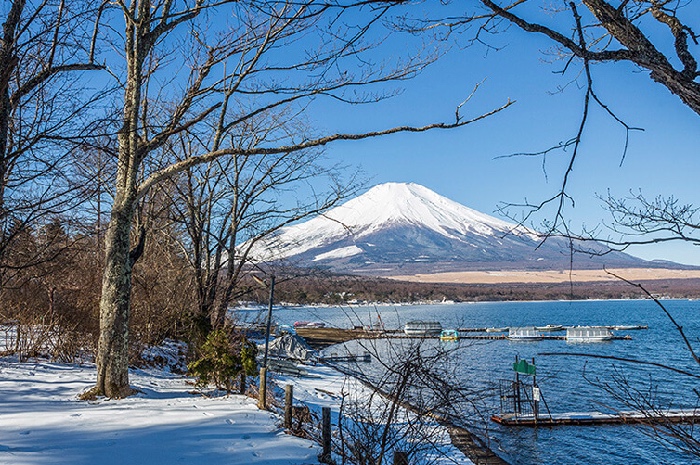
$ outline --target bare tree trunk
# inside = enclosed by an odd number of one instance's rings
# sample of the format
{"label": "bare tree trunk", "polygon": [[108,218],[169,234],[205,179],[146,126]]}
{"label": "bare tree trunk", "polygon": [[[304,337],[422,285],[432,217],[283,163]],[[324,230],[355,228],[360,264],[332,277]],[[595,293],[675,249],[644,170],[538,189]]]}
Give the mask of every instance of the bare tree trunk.
{"label": "bare tree trunk", "polygon": [[[10,82],[18,60],[16,56],[15,43],[16,28],[19,24],[22,11],[25,5],[25,0],[17,0],[13,2],[7,17],[2,26],[2,37],[0,43],[0,63],[2,63],[0,70],[0,226],[4,226],[7,213],[5,203],[5,193],[10,162],[9,145],[11,112],[10,91]],[[0,258],[3,255],[6,241],[4,235],[5,231],[3,227],[0,231]]]}
{"label": "bare tree trunk", "polygon": [[106,258],[102,286],[102,294],[100,302],[100,334],[97,357],[97,393],[113,398],[123,398],[131,393],[128,376],[128,332],[130,304],[132,267],[135,261],[130,250],[130,236],[133,214],[133,202],[121,202],[121,208],[115,208],[112,212],[110,224],[106,238]]}
{"label": "bare tree trunk", "polygon": [[[105,263],[100,304],[100,335],[96,362],[98,375],[95,393],[112,398],[122,398],[131,394],[128,375],[129,348],[128,333],[133,266],[143,249],[143,233],[135,250],[131,249],[131,229],[137,205],[137,176],[143,150],[139,142],[139,107],[141,103],[143,60],[148,50],[141,42],[150,25],[146,20],[136,26],[127,15],[125,50],[127,73],[122,126],[118,134],[119,151],[114,203],[105,240]],[[129,13],[133,18],[137,10],[145,18],[151,3],[144,1],[132,3]]]}

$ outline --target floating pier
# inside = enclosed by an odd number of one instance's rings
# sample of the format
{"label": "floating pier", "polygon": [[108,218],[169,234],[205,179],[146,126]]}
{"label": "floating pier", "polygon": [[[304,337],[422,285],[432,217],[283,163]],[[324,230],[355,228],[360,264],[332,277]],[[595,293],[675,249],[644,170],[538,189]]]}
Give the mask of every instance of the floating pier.
{"label": "floating pier", "polygon": [[[378,330],[374,329],[368,330],[360,328],[344,329],[345,328],[328,327],[310,328],[296,328],[296,333],[303,338],[313,347],[317,349],[324,348],[336,344],[345,342],[356,339],[399,338],[431,339],[435,339],[439,336],[432,335],[420,336],[409,336],[404,333],[402,329],[396,329]],[[458,328],[459,339],[472,340],[508,340],[507,334],[490,332],[486,332],[486,328]],[[566,340],[566,336],[544,334],[537,340]],[[633,339],[628,335],[623,336],[613,336],[612,340],[626,340]],[[642,329],[647,328],[644,326],[639,326],[635,328]]]}
{"label": "floating pier", "polygon": [[549,426],[586,426],[632,424],[646,424],[650,425],[668,423],[693,423],[700,422],[700,409],[678,409],[672,410],[643,412],[637,411],[624,411],[609,414],[598,412],[574,412],[555,414],[543,414],[536,417],[532,414],[513,414],[493,415],[490,420],[505,426],[521,426],[526,427]]}

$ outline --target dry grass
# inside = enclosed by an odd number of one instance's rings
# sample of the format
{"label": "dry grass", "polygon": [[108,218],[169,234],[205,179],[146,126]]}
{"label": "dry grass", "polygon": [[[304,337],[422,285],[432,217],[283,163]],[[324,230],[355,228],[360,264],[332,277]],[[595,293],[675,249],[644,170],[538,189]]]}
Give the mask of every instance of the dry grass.
{"label": "dry grass", "polygon": [[566,283],[571,281],[579,283],[590,282],[619,281],[613,274],[626,278],[631,281],[639,281],[700,278],[700,270],[683,270],[640,268],[623,269],[599,270],[545,271],[490,271],[478,272],[474,271],[392,276],[388,278],[404,281],[426,283],[483,284],[538,283]]}

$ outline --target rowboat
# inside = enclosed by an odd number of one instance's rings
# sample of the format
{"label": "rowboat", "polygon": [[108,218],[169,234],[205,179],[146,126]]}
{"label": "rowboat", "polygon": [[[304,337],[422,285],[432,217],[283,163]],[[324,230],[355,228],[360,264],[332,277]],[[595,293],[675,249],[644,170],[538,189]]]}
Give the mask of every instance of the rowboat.
{"label": "rowboat", "polygon": [[535,328],[539,331],[545,331],[549,332],[560,331],[564,330],[564,326],[562,325],[557,325],[547,324],[549,325],[541,326],[536,326]]}

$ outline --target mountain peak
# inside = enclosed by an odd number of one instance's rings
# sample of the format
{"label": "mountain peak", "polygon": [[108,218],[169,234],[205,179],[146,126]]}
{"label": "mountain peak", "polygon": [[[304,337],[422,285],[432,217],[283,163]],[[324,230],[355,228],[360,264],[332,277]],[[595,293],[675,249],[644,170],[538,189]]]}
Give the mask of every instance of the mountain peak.
{"label": "mountain peak", "polygon": [[511,229],[516,226],[469,208],[440,195],[425,187],[414,183],[385,183],[373,187],[364,194],[330,211],[324,216],[349,228],[356,234],[378,229],[390,224],[405,224],[420,225],[447,236],[452,236],[455,232],[462,233],[469,231],[487,235],[493,234],[495,230],[503,231]]}
{"label": "mountain peak", "polygon": [[[389,274],[401,268],[405,273],[409,268],[430,271],[481,269],[561,269],[569,263],[568,242],[552,237],[542,245],[536,234],[523,227],[506,222],[462,205],[418,184],[393,182],[374,186],[365,193],[309,221],[284,228],[272,240],[257,244],[251,254],[264,262],[288,258],[302,266],[323,266],[339,272]],[[624,254],[614,253],[606,257],[620,263],[635,259]],[[591,262],[583,267],[598,266]]]}

